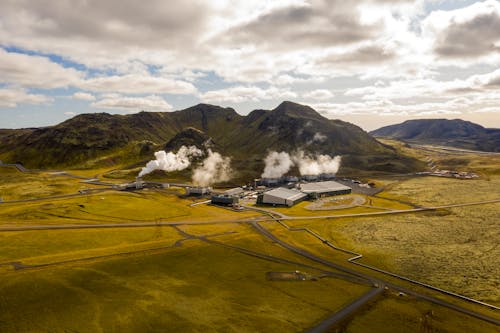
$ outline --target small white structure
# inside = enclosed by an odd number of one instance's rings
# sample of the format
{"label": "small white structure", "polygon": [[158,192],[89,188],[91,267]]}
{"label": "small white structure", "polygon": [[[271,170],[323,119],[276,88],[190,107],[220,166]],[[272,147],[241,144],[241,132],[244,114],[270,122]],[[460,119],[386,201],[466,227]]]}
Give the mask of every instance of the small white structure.
{"label": "small white structure", "polygon": [[306,199],[307,195],[297,190],[280,187],[263,193],[257,199],[258,204],[283,205],[290,207]]}

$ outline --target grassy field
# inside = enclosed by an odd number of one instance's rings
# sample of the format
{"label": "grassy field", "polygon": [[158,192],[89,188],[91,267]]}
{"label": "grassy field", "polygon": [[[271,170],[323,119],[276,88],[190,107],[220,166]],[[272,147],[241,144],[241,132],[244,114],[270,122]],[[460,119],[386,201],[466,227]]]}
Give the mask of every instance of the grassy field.
{"label": "grassy field", "polygon": [[435,177],[428,176],[426,177],[419,177],[391,183],[384,192],[379,193],[376,197],[409,201],[419,205],[428,206],[432,206],[473,202],[479,201],[499,199],[500,195],[498,189],[500,185],[500,176],[492,176],[487,179],[467,180],[461,180],[449,178]]}
{"label": "grassy field", "polygon": [[[277,331],[300,332],[368,290],[368,287],[333,278],[324,278],[317,281],[292,282],[284,281],[267,281],[264,274],[269,271],[294,271],[296,266],[263,260],[215,245],[209,245],[196,240],[189,240],[180,247],[145,255],[112,258],[108,260],[65,265],[27,271],[4,272],[0,284],[0,327],[2,332],[34,331],[51,332],[77,331],[81,332],[116,331],[139,332],[151,331],[214,332],[238,332]],[[132,241],[141,240],[139,236],[127,235]],[[318,273],[310,269],[304,272],[314,275]],[[65,251],[71,244],[65,244],[60,251]],[[151,235],[144,234],[144,239],[151,239]],[[245,245],[252,243],[252,236]],[[98,240],[95,246],[103,246]],[[241,243],[237,238],[235,244]]]}
{"label": "grassy field", "polygon": [[52,224],[113,223],[169,221],[206,221],[238,219],[260,215],[254,212],[234,212],[207,205],[198,205],[190,208],[193,199],[183,199],[168,192],[152,190],[144,190],[140,192],[127,192],[109,191],[96,194],[56,200],[9,204],[4,204],[0,212],[0,224]]}
{"label": "grassy field", "polygon": [[[261,212],[238,212],[207,205],[190,206],[196,199],[182,197],[183,189],[145,190],[137,192],[110,191],[61,199],[0,204],[0,225],[83,224],[195,221],[208,222],[201,225],[160,226],[133,228],[0,232],[0,332],[201,332],[299,332],[305,330],[369,290],[366,285],[335,277],[320,278],[316,281],[267,281],[266,272],[292,272],[299,270],[311,276],[321,276],[319,269],[331,269],[293,253],[261,235],[249,224],[210,224],[211,221],[225,221],[261,217]],[[500,203],[427,212],[385,216],[286,221],[290,226],[306,226],[339,246],[364,254],[362,262],[500,306],[500,247]],[[363,196],[365,203],[357,207],[316,211],[306,208],[311,202],[303,202],[291,208],[265,207],[289,216],[342,215],[408,209],[418,206],[431,206],[499,199],[500,176],[497,170],[500,160],[467,154],[462,156],[439,150],[415,150],[398,143],[392,143],[413,156],[433,159],[437,164],[481,172],[482,178],[475,180],[460,180],[432,177],[382,177],[371,180],[386,189],[375,197]],[[339,329],[344,332],[496,332],[492,326],[438,306],[406,296],[401,297],[389,290]],[[0,168],[0,196],[5,200],[26,199],[73,193],[85,186],[76,179],[44,173],[21,173],[12,168]],[[366,272],[367,270],[346,262],[352,255],[333,250],[306,232],[291,232],[276,222],[260,222],[263,226],[282,240],[336,263]],[[97,161],[98,169],[73,170],[77,174],[91,177],[110,171],[105,161]],[[222,244],[214,244],[191,238],[200,236]],[[42,266],[17,270],[23,265]],[[289,260],[294,263],[277,262],[276,258]]]}
{"label": "grassy field", "polygon": [[168,227],[147,227],[143,228],[103,229],[73,230],[52,230],[30,231],[4,232],[0,233],[0,263],[6,262],[19,261],[25,264],[42,264],[89,257],[106,255],[157,247],[172,245],[176,241],[183,238],[176,230]]}
{"label": "grassy field", "polygon": [[500,175],[500,154],[496,153],[489,154],[485,153],[480,154],[446,149],[432,146],[420,146],[419,149],[413,148],[399,141],[377,138],[377,140],[396,148],[400,153],[417,158],[424,161],[431,161],[440,169],[444,169],[462,171],[473,171],[478,173],[487,178],[490,175]]}
{"label": "grassy field", "polygon": [[67,194],[76,193],[81,189],[96,188],[93,185],[80,183],[80,179],[76,179],[65,176],[57,176],[53,174],[45,172],[39,173],[25,173],[19,172],[15,167],[0,167],[0,196],[4,201],[30,199]]}
{"label": "grassy field", "polygon": [[[425,212],[403,215],[337,219],[333,220],[290,222],[289,225],[306,226],[342,247],[364,254],[363,262],[393,271],[402,275],[471,297],[498,305],[500,301],[499,285],[500,267],[499,257],[500,221],[499,217],[500,203],[456,208],[433,212]],[[479,180],[469,181],[424,177],[401,182],[381,194],[385,197],[398,198],[429,206],[450,203],[457,203],[500,198],[495,190],[498,180],[496,176],[489,181]]]}
{"label": "grassy field", "polygon": [[374,304],[371,308],[357,316],[345,327],[343,332],[347,333],[368,332],[384,332],[389,333],[412,332],[429,332],[452,333],[458,332],[477,333],[493,333],[498,331],[495,325],[486,323],[431,304],[413,299],[410,302],[407,297],[400,297],[393,295],[391,297],[387,297]]}

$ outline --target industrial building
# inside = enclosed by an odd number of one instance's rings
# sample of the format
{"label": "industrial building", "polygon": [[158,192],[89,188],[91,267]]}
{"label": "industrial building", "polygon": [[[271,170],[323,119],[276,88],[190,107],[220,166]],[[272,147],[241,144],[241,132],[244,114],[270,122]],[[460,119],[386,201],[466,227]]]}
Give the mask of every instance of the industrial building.
{"label": "industrial building", "polygon": [[280,187],[275,189],[265,192],[259,195],[257,199],[257,204],[283,205],[290,207],[306,199],[308,195],[297,190]]}
{"label": "industrial building", "polygon": [[239,198],[244,194],[244,190],[239,187],[231,189],[227,190],[220,194],[214,195],[211,198],[211,203],[213,204],[220,205],[233,206],[239,203]]}
{"label": "industrial building", "polygon": [[239,197],[243,195],[244,193],[244,192],[243,188],[239,187],[235,187],[237,188],[234,188],[227,190],[222,193],[225,196],[234,196]]}
{"label": "industrial building", "polygon": [[302,192],[308,195],[312,198],[317,198],[327,196],[339,195],[344,194],[351,194],[351,188],[347,186],[334,181],[323,181],[319,182],[306,183],[300,184],[300,188]]}
{"label": "industrial building", "polygon": [[281,178],[263,178],[257,181],[258,186],[259,185],[261,185],[269,187],[275,187],[279,185],[279,184],[283,182],[283,179]]}
{"label": "industrial building", "polygon": [[284,176],[284,181],[288,183],[295,183],[299,181],[299,177],[295,176],[288,175],[290,176]]}
{"label": "industrial building", "polygon": [[211,203],[217,205],[231,206],[235,205],[239,203],[239,197],[237,196],[216,195],[215,195],[211,196]]}
{"label": "industrial building", "polygon": [[186,194],[192,196],[200,196],[204,195],[212,193],[211,192],[211,188],[207,187],[186,187]]}
{"label": "industrial building", "polygon": [[324,173],[320,174],[319,178],[322,180],[331,180],[336,178],[336,174],[334,173]]}
{"label": "industrial building", "polygon": [[319,179],[319,175],[302,175],[301,178],[306,181],[317,181]]}

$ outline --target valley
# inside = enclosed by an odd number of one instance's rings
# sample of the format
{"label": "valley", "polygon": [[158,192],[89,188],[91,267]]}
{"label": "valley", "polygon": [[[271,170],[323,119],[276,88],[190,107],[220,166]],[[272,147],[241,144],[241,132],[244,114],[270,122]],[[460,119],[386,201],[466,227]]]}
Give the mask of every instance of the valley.
{"label": "valley", "polygon": [[[105,177],[106,173],[116,169],[72,170],[67,175],[54,171],[23,172],[11,166],[0,168],[3,201],[0,205],[0,292],[0,320],[4,332],[50,328],[62,332],[78,323],[81,331],[118,330],[126,327],[140,331],[150,327],[168,327],[183,331],[263,331],[276,330],[321,332],[327,327],[346,332],[383,331],[396,332],[429,329],[440,332],[494,332],[499,325],[498,262],[498,215],[499,195],[498,156],[468,153],[459,155],[461,163],[480,173],[480,179],[463,180],[414,175],[377,175],[364,180],[375,184],[383,190],[372,196],[361,194],[344,195],[345,200],[356,205],[334,209],[310,210],[308,200],[290,208],[260,207],[249,201],[243,210],[233,210],[204,203],[202,198],[185,196],[183,188],[174,186],[164,189],[147,188],[134,191],[122,191],[85,182],[89,178],[99,178],[106,183],[121,184],[125,179]],[[387,141],[395,147],[423,160],[433,159],[438,166],[457,158],[457,153],[411,148]],[[267,280],[268,272],[296,272],[314,277],[305,281]],[[221,320],[220,313],[235,320]]]}

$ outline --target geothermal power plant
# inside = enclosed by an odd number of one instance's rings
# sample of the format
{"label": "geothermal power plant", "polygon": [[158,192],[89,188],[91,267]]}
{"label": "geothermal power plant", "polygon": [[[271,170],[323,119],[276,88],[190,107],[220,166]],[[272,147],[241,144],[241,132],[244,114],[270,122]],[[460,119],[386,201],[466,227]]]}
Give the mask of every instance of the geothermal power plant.
{"label": "geothermal power plant", "polygon": [[[145,188],[168,188],[172,186],[185,188],[186,196],[210,197],[211,204],[237,207],[241,199],[252,200],[261,205],[286,206],[290,207],[304,200],[313,200],[327,196],[350,194],[352,190],[352,181],[344,179],[337,181],[336,177],[341,161],[341,156],[318,155],[311,156],[302,151],[297,151],[293,153],[270,151],[264,160],[265,165],[261,177],[250,182],[246,185],[223,191],[214,191],[210,185],[230,180],[231,175],[230,158],[222,155],[209,149],[205,152],[194,146],[182,146],[176,153],[161,151],[155,153],[155,160],[151,160],[142,169],[134,182],[116,186],[121,190],[139,190]],[[168,172],[183,170],[192,165],[198,159],[197,165],[192,171],[192,184],[167,183],[144,181],[142,177],[155,170],[161,170]],[[299,171],[300,175],[291,174],[292,167]]]}

